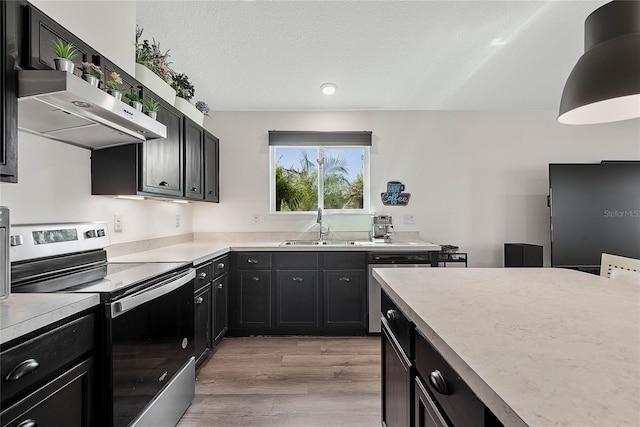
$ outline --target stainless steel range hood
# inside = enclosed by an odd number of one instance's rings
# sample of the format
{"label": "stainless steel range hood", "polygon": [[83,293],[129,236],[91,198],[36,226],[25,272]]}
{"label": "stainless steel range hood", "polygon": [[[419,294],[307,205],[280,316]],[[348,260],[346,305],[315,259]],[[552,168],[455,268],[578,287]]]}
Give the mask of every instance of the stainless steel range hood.
{"label": "stainless steel range hood", "polygon": [[101,90],[91,85],[79,77],[64,71],[44,70],[20,70],[19,74],[18,129],[45,137],[92,149],[134,142],[141,142],[148,139],[165,138],[167,134],[166,126]]}

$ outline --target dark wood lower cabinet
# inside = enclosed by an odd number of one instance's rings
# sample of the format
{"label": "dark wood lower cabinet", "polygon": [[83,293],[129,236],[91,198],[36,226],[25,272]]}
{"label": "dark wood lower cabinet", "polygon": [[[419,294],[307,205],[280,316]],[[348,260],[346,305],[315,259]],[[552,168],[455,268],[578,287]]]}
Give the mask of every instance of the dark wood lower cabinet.
{"label": "dark wood lower cabinet", "polygon": [[272,324],[271,297],[271,270],[257,270],[253,271],[242,271],[238,273],[238,286],[236,298],[237,310],[235,313],[237,327],[241,329],[253,329],[262,330],[265,328],[271,328]]}
{"label": "dark wood lower cabinet", "polygon": [[2,427],[24,427],[47,426],[86,427],[95,425],[92,418],[92,393],[93,359],[89,358],[70,369],[8,408],[4,409],[0,415]]}
{"label": "dark wood lower cabinet", "polygon": [[434,401],[430,396],[426,389],[426,388],[419,376],[416,376],[414,382],[414,393],[415,397],[414,404],[414,427],[447,427],[450,425],[445,421],[445,417],[441,414]]}
{"label": "dark wood lower cabinet", "polygon": [[381,348],[382,372],[382,425],[388,427],[407,427],[411,426],[412,376],[412,363],[394,338],[393,334],[383,323],[382,332]]}
{"label": "dark wood lower cabinet", "polygon": [[228,314],[228,274],[225,273],[221,276],[216,278],[212,284],[213,308],[213,341],[214,345],[220,342],[229,329]]}
{"label": "dark wood lower cabinet", "polygon": [[309,270],[283,270],[281,271],[276,271],[276,287],[277,303],[276,301],[277,312],[276,327],[289,328],[316,328],[319,326],[318,315],[318,272]]}
{"label": "dark wood lower cabinet", "polygon": [[207,284],[195,292],[194,299],[194,311],[195,315],[194,332],[194,351],[196,359],[196,367],[198,367],[207,357],[212,346],[212,325],[211,318],[212,298],[211,284]]}
{"label": "dark wood lower cabinet", "polygon": [[328,328],[350,328],[354,329],[366,327],[366,303],[367,299],[366,290],[366,278],[364,270],[335,270],[335,271],[324,271],[324,326]]}

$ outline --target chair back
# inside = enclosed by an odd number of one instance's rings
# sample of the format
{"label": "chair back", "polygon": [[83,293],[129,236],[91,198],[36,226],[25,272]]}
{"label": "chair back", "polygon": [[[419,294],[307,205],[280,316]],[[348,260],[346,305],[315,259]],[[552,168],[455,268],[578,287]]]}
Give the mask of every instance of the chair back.
{"label": "chair back", "polygon": [[600,274],[601,276],[634,284],[640,285],[640,259],[629,258],[605,253],[602,253]]}

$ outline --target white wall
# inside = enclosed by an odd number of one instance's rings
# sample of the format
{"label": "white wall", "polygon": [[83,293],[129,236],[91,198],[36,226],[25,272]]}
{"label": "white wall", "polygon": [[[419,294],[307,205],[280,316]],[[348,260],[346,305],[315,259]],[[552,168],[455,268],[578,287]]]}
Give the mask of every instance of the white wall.
{"label": "white wall", "polygon": [[[371,195],[373,212],[393,214],[396,231],[419,231],[423,239],[441,244],[456,244],[469,253],[471,266],[503,266],[503,242],[524,242],[544,245],[546,264],[549,265],[549,211],[546,205],[548,190],[548,164],[564,162],[595,162],[605,159],[640,160],[640,125],[639,120],[592,126],[569,126],[557,124],[553,111],[528,112],[214,112],[205,124],[221,139],[221,205],[194,204],[194,231],[303,231],[316,227],[314,215],[294,218],[269,214],[268,145],[267,130],[372,130],[374,135],[371,159]],[[390,180],[401,180],[412,195],[408,207],[383,207],[379,196]],[[369,218],[363,217],[346,220],[342,217],[333,216],[326,218],[334,230],[368,230]],[[416,215],[416,225],[403,225],[403,217],[407,212]],[[260,214],[260,224],[254,224],[253,214]]]}
{"label": "white wall", "polygon": [[72,1],[29,0],[32,4],[117,65],[131,75],[135,75],[135,39],[136,17],[136,0],[94,0]]}

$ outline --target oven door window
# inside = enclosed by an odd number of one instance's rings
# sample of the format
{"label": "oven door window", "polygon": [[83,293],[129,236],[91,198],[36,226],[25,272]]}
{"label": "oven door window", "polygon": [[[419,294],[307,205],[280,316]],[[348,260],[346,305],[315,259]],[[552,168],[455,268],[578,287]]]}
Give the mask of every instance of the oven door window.
{"label": "oven door window", "polygon": [[194,353],[193,338],[194,334],[193,287],[191,282],[173,291],[134,308],[112,319],[113,404],[114,427],[127,426],[161,390],[185,364]]}

